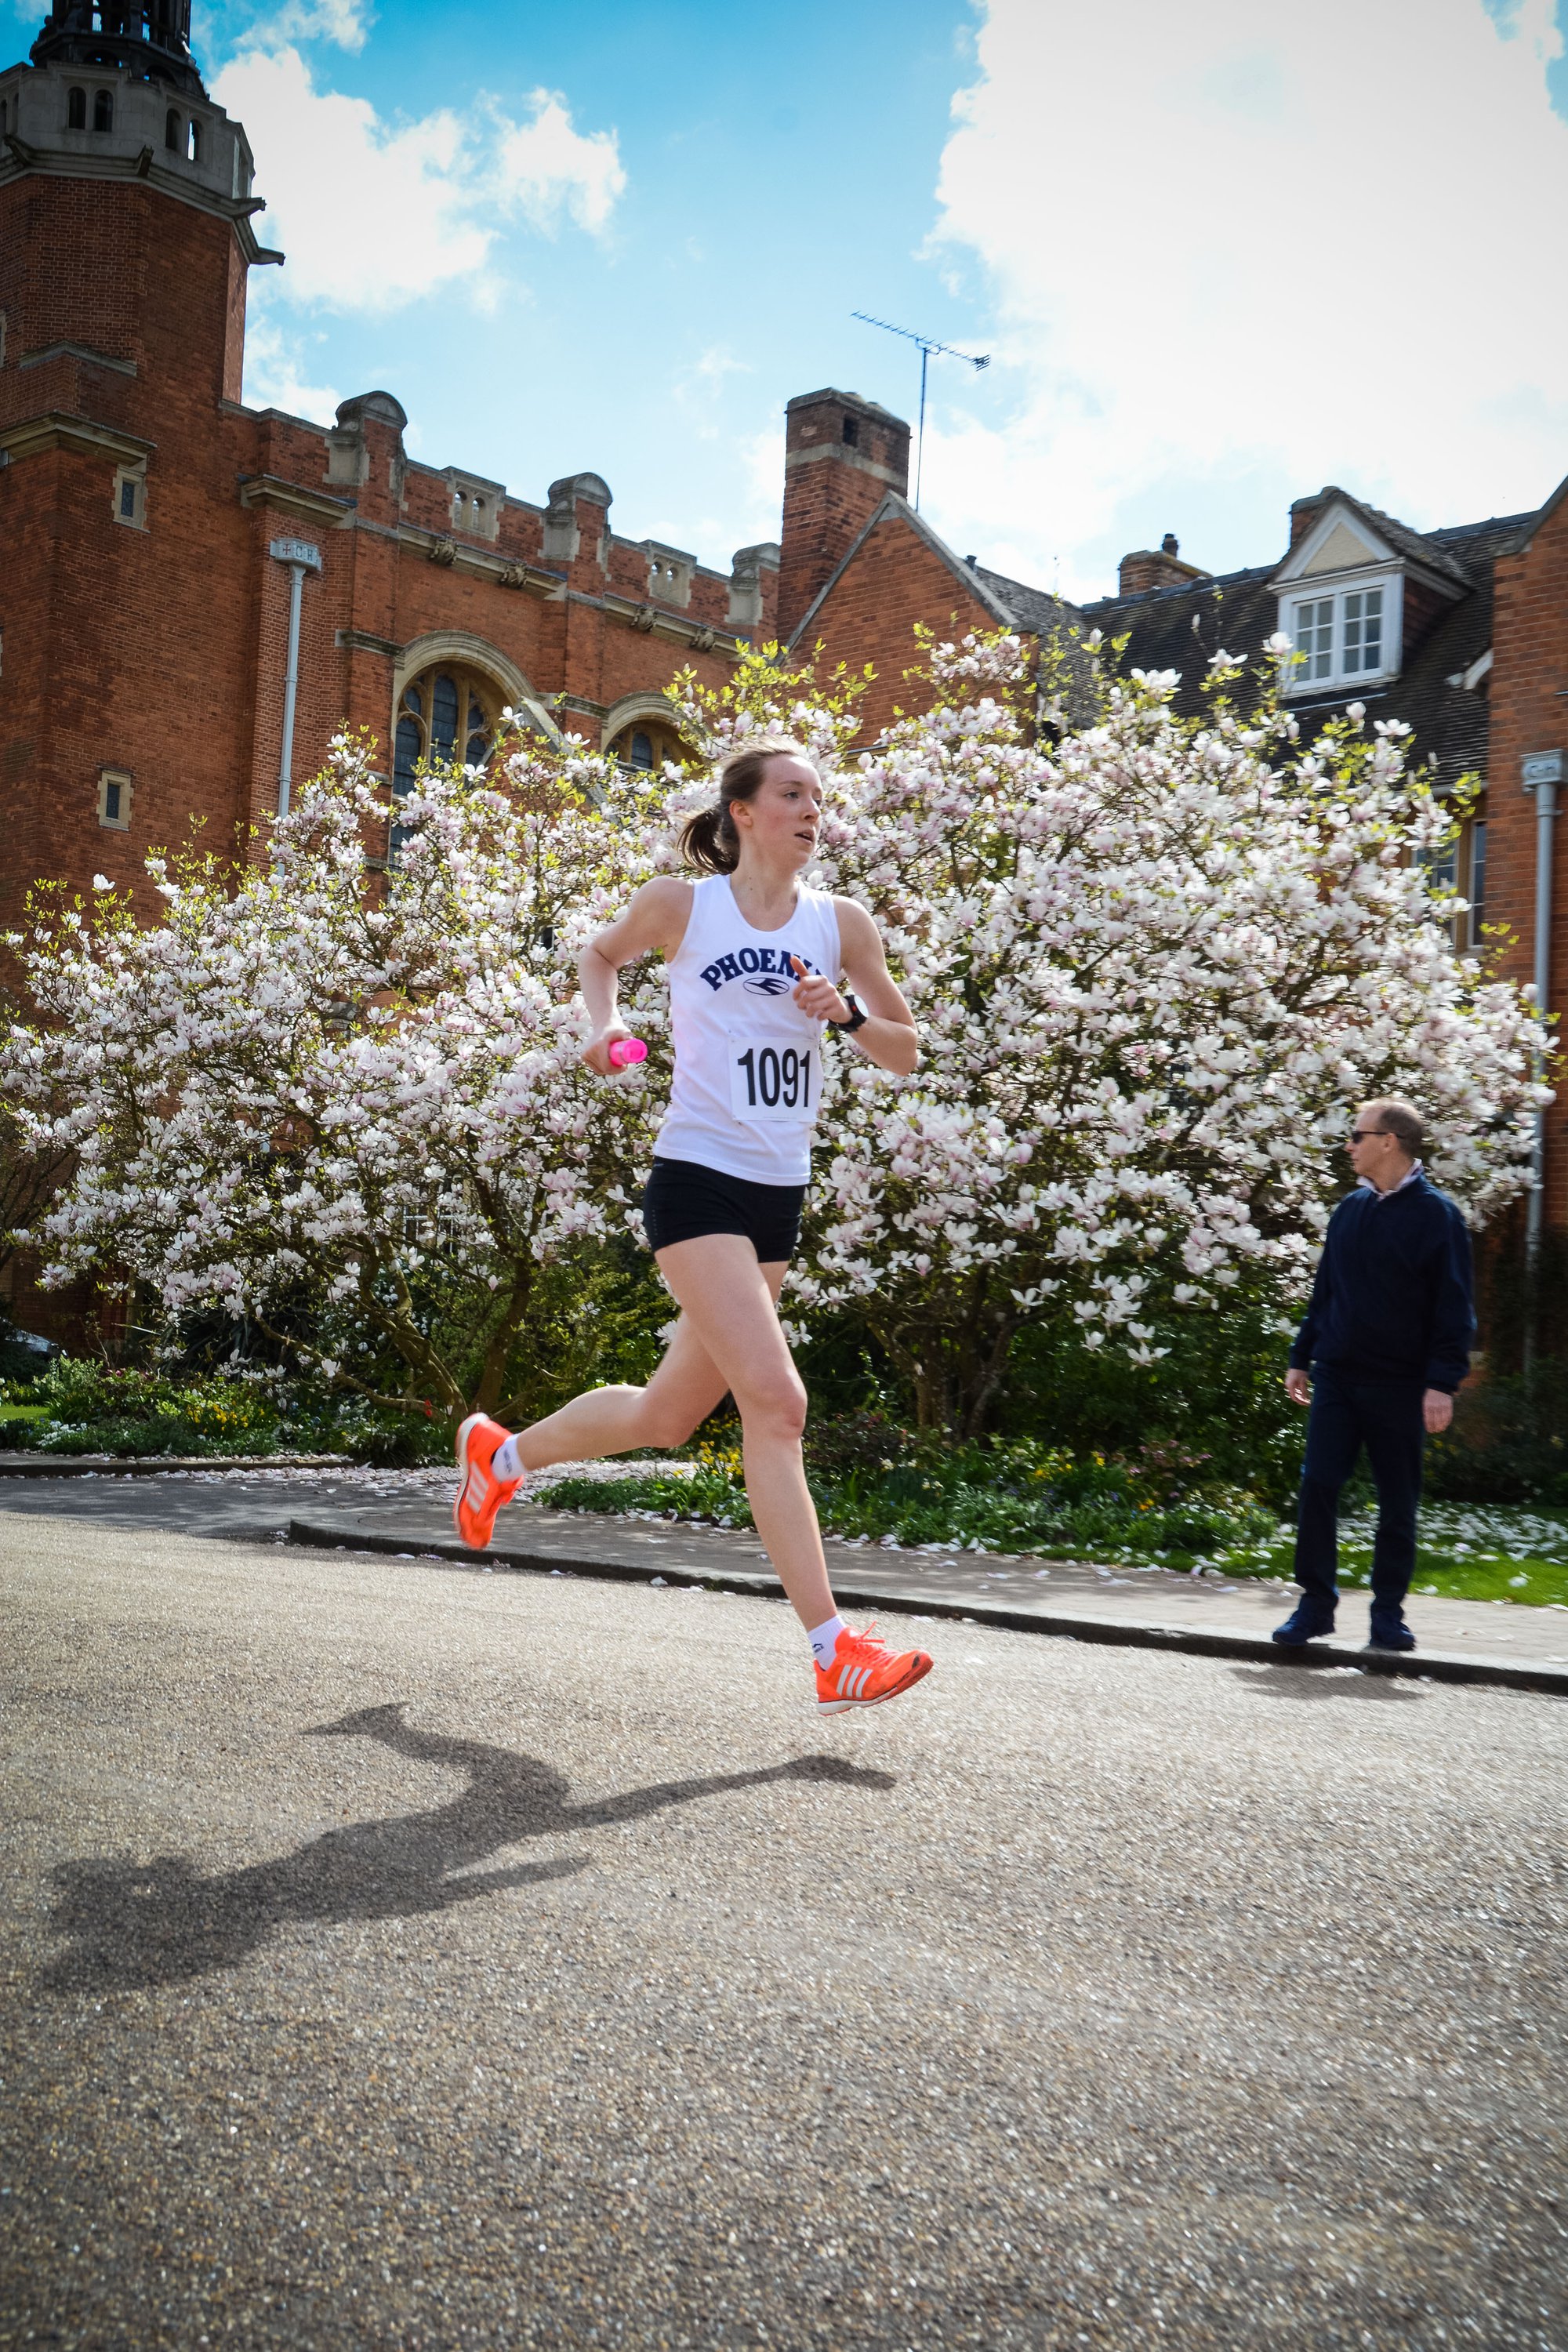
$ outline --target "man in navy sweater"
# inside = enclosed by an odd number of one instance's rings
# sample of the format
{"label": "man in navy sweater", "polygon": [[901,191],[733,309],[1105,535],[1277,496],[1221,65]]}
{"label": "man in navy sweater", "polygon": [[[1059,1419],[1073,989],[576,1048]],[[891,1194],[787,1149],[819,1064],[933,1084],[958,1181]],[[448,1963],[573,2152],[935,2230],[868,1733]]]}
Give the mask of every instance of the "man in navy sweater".
{"label": "man in navy sweater", "polygon": [[1387,1098],[1367,1102],[1358,1112],[1347,1149],[1359,1187],[1340,1202],[1330,1220],[1310,1306],[1291,1349],[1285,1387],[1293,1401],[1311,1407],[1300,1498],[1294,1574],[1304,1598],[1272,1639],[1293,1647],[1332,1631],[1337,1603],[1337,1500],[1364,1444],[1380,1507],[1373,1561],[1370,1648],[1409,1650],[1416,1646],[1403,1611],[1414,1570],[1424,1439],[1449,1427],[1455,1391],[1466,1377],[1475,1328],[1469,1235],[1459,1210],[1423,1173],[1421,1117],[1408,1101]]}

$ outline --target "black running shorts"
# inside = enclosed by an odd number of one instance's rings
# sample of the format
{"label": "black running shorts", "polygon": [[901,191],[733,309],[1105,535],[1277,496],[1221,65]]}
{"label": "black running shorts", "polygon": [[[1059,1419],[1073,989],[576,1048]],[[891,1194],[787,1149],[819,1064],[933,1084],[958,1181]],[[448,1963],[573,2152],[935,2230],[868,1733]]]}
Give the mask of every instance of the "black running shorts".
{"label": "black running shorts", "polygon": [[649,1246],[656,1253],[672,1244],[710,1234],[735,1234],[751,1241],[761,1265],[788,1261],[796,1246],[805,1185],[774,1185],[735,1177],[694,1162],[656,1158],[643,1200],[643,1216]]}

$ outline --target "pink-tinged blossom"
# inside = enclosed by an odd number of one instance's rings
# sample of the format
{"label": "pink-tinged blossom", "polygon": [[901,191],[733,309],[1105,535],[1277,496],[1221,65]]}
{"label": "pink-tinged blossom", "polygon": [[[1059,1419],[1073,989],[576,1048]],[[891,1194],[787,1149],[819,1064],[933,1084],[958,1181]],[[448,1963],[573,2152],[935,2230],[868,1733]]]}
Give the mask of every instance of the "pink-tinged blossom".
{"label": "pink-tinged blossom", "polygon": [[1099,711],[1074,726],[1063,680],[1035,688],[1059,731],[1037,737],[1024,648],[1005,636],[936,649],[931,712],[899,721],[869,753],[824,752],[833,795],[823,831],[822,879],[876,912],[925,1042],[915,1076],[893,1081],[848,1051],[836,1055],[804,1258],[789,1287],[799,1307],[855,1310],[888,1348],[920,1392],[924,1416],[980,1422],[1021,1320],[1047,1314],[1150,1365],[1173,1315],[1212,1312],[1238,1296],[1281,1317],[1302,1295],[1331,1202],[1347,1181],[1341,1149],[1349,1111],[1371,1092],[1408,1092],[1427,1113],[1434,1171],[1478,1224],[1527,1183],[1540,1032],[1520,991],[1451,944],[1457,901],[1435,902],[1422,861],[1452,822],[1410,763],[1403,728],[1363,732],[1364,711],[1322,734],[1307,756],[1267,685],[1245,714],[1233,700],[1239,666],[1226,654],[1208,664],[1215,693],[1201,723],[1176,718],[1173,672],[1100,680]]}
{"label": "pink-tinged blossom", "polygon": [[[648,1159],[667,1049],[664,991],[629,974],[628,1014],[651,1045],[648,1064],[609,1084],[580,1061],[587,1024],[575,993],[574,958],[584,938],[652,871],[647,784],[623,777],[613,761],[513,748],[504,761],[504,789],[489,789],[460,771],[425,777],[395,813],[406,836],[384,887],[368,870],[365,844],[385,842],[388,810],[369,745],[345,736],[251,866],[226,875],[209,863],[150,861],[165,908],[162,927],[143,931],[111,900],[89,928],[68,908],[20,942],[40,1018],[8,1039],[5,1073],[37,1133],[74,1154],[75,1174],[35,1234],[57,1283],[93,1265],[118,1265],[154,1286],[170,1313],[214,1307],[268,1323],[301,1287],[403,1354],[410,1394],[453,1412],[472,1402],[410,1297],[432,1270],[482,1355],[492,1404],[510,1347],[527,1327],[534,1269],[577,1244],[625,1228],[627,1172]],[[325,1376],[356,1385],[352,1357],[299,1349]]]}

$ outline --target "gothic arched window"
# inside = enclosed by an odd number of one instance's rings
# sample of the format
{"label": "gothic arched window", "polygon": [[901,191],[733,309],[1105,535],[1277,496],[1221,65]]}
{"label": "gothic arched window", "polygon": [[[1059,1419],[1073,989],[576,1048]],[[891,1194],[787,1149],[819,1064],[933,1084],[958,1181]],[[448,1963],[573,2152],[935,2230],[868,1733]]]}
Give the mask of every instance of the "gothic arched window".
{"label": "gothic arched window", "polygon": [[659,771],[667,761],[684,765],[692,754],[672,730],[653,718],[636,719],[619,731],[608,748],[613,755],[624,767],[639,772]]}
{"label": "gothic arched window", "polygon": [[[483,767],[490,756],[493,728],[503,697],[489,678],[454,664],[441,663],[420,674],[405,687],[399,703],[394,731],[394,800],[403,800],[413,790],[421,761]],[[390,852],[395,863],[405,835],[402,827],[394,823]]]}
{"label": "gothic arched window", "polygon": [[68,92],[68,128],[74,130],[85,130],[87,126],[87,93],[83,88],[71,88]]}

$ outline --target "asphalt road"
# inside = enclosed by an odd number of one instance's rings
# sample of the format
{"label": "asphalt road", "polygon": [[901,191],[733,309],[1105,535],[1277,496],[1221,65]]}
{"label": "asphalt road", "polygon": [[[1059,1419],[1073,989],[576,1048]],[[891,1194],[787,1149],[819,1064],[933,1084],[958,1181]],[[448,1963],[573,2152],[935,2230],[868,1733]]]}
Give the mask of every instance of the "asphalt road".
{"label": "asphalt road", "polygon": [[1563,1946],[1568,1706],[1535,1696],[1241,1666],[937,1624],[937,1671],[917,1693],[860,1721],[815,1717],[794,1620],[774,1601],[452,1569],[10,1513],[0,1518],[5,1822],[0,1920],[0,2343],[91,2347],[1494,2347],[1568,2343]]}

